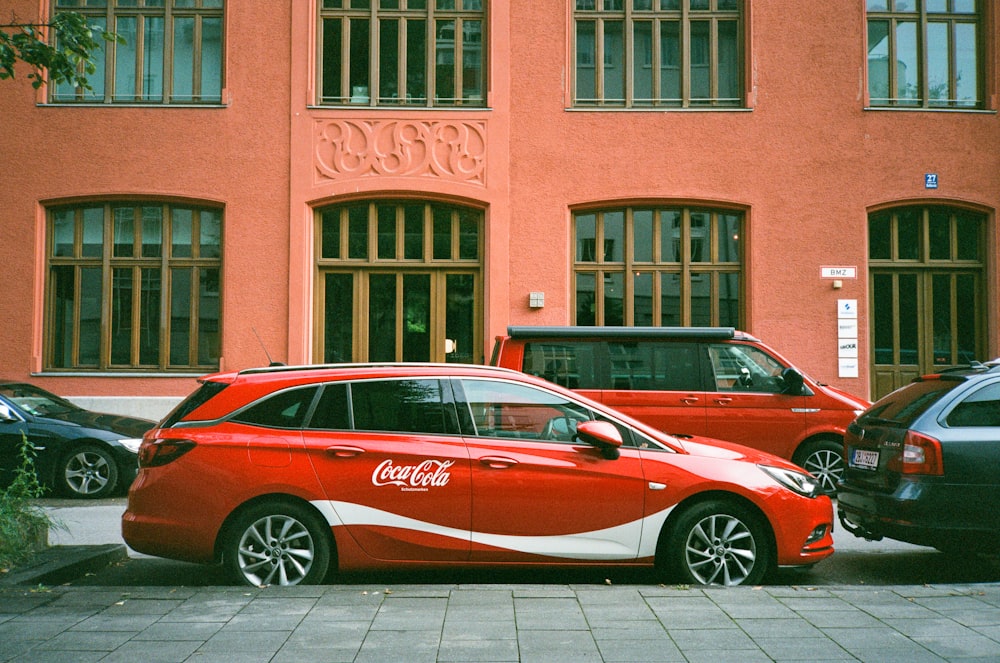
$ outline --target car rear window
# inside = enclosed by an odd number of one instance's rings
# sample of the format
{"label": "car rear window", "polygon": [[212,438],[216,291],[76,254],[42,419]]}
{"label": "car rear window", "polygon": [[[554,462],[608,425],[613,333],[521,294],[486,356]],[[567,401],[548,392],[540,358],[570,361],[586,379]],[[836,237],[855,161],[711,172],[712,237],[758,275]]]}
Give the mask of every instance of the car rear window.
{"label": "car rear window", "polygon": [[906,427],[910,425],[933,404],[964,381],[960,376],[948,379],[938,378],[919,380],[893,392],[876,402],[860,418],[861,423],[875,419],[880,419],[892,424]]}
{"label": "car rear window", "polygon": [[319,387],[313,386],[286,390],[272,395],[254,404],[232,417],[233,421],[254,425],[278,428],[295,429],[300,427]]}
{"label": "car rear window", "polygon": [[194,392],[185,399],[172,410],[164,420],[161,425],[162,428],[168,428],[172,427],[193,411],[216,396],[229,385],[227,383],[223,383],[211,381],[206,381]]}

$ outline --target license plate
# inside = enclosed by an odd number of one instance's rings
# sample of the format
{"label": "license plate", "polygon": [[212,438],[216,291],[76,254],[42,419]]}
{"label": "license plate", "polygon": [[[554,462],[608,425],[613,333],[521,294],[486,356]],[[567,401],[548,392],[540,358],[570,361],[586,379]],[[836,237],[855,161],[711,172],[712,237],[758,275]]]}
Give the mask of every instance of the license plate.
{"label": "license plate", "polygon": [[850,466],[855,468],[871,470],[875,470],[878,468],[879,452],[870,450],[860,449],[854,449],[852,452]]}

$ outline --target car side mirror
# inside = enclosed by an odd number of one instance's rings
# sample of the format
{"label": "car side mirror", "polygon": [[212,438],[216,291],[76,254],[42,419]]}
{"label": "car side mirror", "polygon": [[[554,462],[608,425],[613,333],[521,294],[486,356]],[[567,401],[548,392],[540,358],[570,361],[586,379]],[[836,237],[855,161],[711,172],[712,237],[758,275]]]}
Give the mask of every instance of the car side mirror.
{"label": "car side mirror", "polygon": [[595,447],[601,452],[604,457],[610,460],[616,460],[620,455],[619,449],[623,443],[620,432],[614,425],[606,421],[586,421],[578,424],[576,432],[579,439],[585,443]]}
{"label": "car side mirror", "polygon": [[782,394],[791,395],[801,395],[803,391],[804,381],[803,375],[793,368],[789,367],[784,369],[781,374],[783,385],[781,391]]}

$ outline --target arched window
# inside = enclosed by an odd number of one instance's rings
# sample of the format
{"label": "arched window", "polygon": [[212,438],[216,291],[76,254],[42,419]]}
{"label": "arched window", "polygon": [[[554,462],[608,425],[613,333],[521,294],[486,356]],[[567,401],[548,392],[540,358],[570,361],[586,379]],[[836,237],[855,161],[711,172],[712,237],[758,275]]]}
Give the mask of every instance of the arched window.
{"label": "arched window", "polygon": [[574,214],[574,323],[578,325],[679,326],[743,326],[743,307],[741,294],[743,215],[737,211],[681,207],[631,207],[594,211],[581,211]]}
{"label": "arched window", "polygon": [[915,376],[983,358],[984,344],[985,215],[945,206],[914,206],[881,211],[869,215],[869,257],[873,398],[877,398],[910,381]]}
{"label": "arched window", "polygon": [[325,363],[351,361],[422,361],[481,362],[482,339],[481,268],[483,212],[478,209],[432,202],[382,200],[354,202],[325,208],[317,212],[317,311],[316,357]]}
{"label": "arched window", "polygon": [[217,368],[220,354],[220,311],[222,236],[222,213],[220,209],[143,201],[94,203],[48,210],[45,336],[45,370],[209,370]]}

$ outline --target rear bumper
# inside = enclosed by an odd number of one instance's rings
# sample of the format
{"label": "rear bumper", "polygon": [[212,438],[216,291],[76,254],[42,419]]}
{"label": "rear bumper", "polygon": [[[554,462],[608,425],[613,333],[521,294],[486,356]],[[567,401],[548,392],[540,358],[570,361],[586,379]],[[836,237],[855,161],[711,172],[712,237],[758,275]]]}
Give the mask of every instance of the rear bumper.
{"label": "rear bumper", "polygon": [[956,491],[949,491],[950,487],[917,481],[902,481],[892,493],[881,493],[846,484],[838,485],[837,502],[838,517],[842,526],[856,536],[873,540],[888,538],[909,543],[940,548],[952,547],[958,542],[967,542],[972,545],[984,541],[983,536],[995,530],[995,525],[985,519],[985,510],[993,508],[980,501],[978,508],[984,512],[977,518],[975,502],[968,502],[969,496]]}

